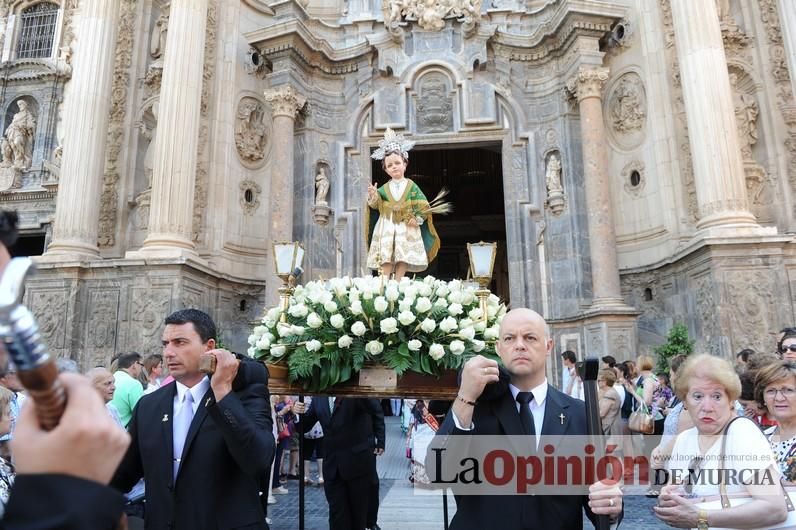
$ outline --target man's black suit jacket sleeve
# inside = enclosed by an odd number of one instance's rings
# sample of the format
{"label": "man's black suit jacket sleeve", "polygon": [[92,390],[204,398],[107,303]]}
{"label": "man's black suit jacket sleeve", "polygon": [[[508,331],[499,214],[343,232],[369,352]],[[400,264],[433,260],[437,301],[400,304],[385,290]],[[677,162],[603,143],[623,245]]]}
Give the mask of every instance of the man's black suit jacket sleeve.
{"label": "man's black suit jacket sleeve", "polygon": [[372,418],[374,435],[377,449],[385,449],[385,428],[384,413],[382,407],[377,399],[366,399],[366,407]]}
{"label": "man's black suit jacket sleeve", "polygon": [[4,530],[110,530],[118,526],[125,501],[123,495],[113,489],[95,482],[65,475],[18,475],[12,488],[5,514],[0,527]]}
{"label": "man's black suit jacket sleeve", "polygon": [[213,420],[222,433],[228,450],[240,468],[245,472],[254,476],[261,476],[270,466],[275,452],[275,442],[272,431],[273,421],[270,412],[270,397],[267,385],[267,372],[265,366],[258,362],[244,361],[240,365],[239,371],[245,371],[240,375],[248,384],[239,391],[229,393],[220,401],[213,400],[207,407],[208,416]]}

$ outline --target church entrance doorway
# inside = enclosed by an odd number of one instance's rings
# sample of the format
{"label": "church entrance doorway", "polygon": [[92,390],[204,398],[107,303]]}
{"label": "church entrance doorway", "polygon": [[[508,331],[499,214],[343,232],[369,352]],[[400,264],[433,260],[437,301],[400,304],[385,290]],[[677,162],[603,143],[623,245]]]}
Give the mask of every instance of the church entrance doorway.
{"label": "church entrance doorway", "polygon": [[[453,204],[454,210],[451,214],[434,216],[434,224],[441,239],[441,247],[437,258],[421,276],[429,274],[444,280],[467,278],[469,265],[466,244],[482,241],[498,242],[493,278],[490,290],[507,302],[509,298],[508,271],[501,146],[500,142],[469,145],[443,146],[417,146],[412,150],[406,176],[416,182],[430,201],[444,187],[450,190],[447,200]],[[377,160],[372,163],[372,174],[378,186],[384,184],[389,179],[381,167],[381,162]]]}

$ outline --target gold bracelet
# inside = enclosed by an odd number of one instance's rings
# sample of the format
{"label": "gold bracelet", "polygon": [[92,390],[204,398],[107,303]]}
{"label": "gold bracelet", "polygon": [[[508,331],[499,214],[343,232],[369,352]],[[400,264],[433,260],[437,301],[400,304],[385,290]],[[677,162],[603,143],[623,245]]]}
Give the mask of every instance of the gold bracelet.
{"label": "gold bracelet", "polygon": [[708,512],[702,509],[698,510],[697,527],[698,530],[709,530]]}
{"label": "gold bracelet", "polygon": [[471,401],[466,399],[460,395],[457,395],[456,398],[459,401],[467,405],[475,407],[476,403],[477,402]]}

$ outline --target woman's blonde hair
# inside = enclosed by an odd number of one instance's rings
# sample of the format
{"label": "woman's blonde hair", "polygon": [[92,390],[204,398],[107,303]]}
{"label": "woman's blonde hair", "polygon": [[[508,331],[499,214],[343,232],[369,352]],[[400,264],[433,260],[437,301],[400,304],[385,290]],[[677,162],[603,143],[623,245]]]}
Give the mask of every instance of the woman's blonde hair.
{"label": "woman's blonde hair", "polygon": [[699,377],[714,381],[723,387],[731,402],[737,400],[741,393],[741,382],[733,367],[727,360],[708,354],[699,354],[688,358],[677,374],[674,384],[674,391],[678,398],[684,402],[686,398],[692,378]]}
{"label": "woman's blonde hair", "polygon": [[615,371],[610,368],[606,368],[600,370],[598,374],[598,378],[602,378],[605,379],[605,382],[608,387],[612,387],[616,382],[617,377]]}
{"label": "woman's blonde hair", "polygon": [[764,396],[764,392],[767,387],[775,382],[790,378],[792,382],[796,382],[796,362],[780,360],[759,369],[754,380],[754,396],[756,401],[762,406],[766,407]]}
{"label": "woman's blonde hair", "polygon": [[636,364],[639,372],[644,371],[652,370],[654,366],[653,360],[650,356],[642,355],[637,357]]}

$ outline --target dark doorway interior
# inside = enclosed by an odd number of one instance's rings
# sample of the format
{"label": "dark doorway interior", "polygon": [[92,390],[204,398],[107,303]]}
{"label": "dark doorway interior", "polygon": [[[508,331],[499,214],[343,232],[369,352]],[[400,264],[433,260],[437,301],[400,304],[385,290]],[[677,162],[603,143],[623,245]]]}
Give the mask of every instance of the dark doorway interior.
{"label": "dark doorway interior", "polygon": [[[455,206],[452,214],[435,216],[434,224],[441,239],[441,247],[436,259],[422,275],[430,274],[438,278],[447,280],[467,278],[469,265],[466,244],[480,241],[497,242],[498,248],[491,290],[504,300],[508,300],[508,266],[505,245],[506,238],[501,147],[499,143],[462,147],[417,147],[411,153],[406,176],[416,182],[430,201],[444,186],[450,190],[447,200]],[[373,161],[372,173],[379,186],[389,179],[382,169],[380,161]]]}
{"label": "dark doorway interior", "polygon": [[30,234],[20,234],[20,235],[16,243],[11,250],[11,255],[14,257],[21,257],[38,256],[44,254],[45,234],[41,233],[34,233]]}

